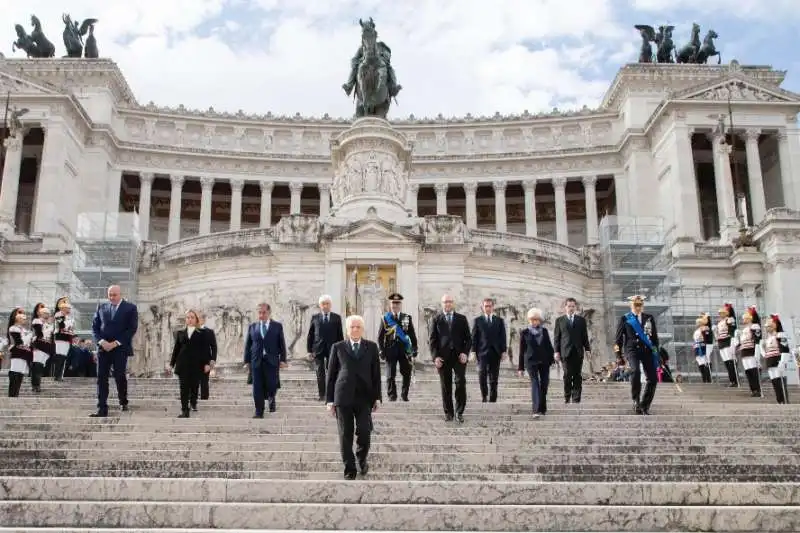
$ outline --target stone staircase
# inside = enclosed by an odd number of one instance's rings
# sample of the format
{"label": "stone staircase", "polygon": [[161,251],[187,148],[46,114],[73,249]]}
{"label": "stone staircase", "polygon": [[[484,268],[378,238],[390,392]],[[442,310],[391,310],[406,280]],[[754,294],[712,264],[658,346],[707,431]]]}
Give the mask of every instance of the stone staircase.
{"label": "stone staircase", "polygon": [[[468,374],[469,403],[464,424],[443,421],[437,376],[429,367],[418,369],[410,403],[385,403],[375,416],[369,477],[343,481],[335,425],[318,399],[312,371],[301,362],[283,373],[277,412],[261,420],[252,420],[252,398],[242,376],[213,382],[211,396],[190,419],[178,419],[177,382],[172,379],[131,379],[131,412],[114,411],[108,419],[90,419],[95,395],[94,380],[70,379],[61,384],[45,381],[43,394],[33,397],[27,381],[20,399],[0,398],[0,532],[89,531],[143,532],[258,531],[632,531],[800,532],[800,389],[789,390],[799,405],[776,405],[769,389],[764,400],[750,398],[747,391],[715,385],[686,384],[681,395],[670,384],[661,385],[650,417],[632,415],[628,384],[586,383],[582,404],[563,404],[560,381],[552,383],[548,416],[538,420],[531,419],[528,382],[509,373],[502,376],[499,403],[481,404],[475,372]],[[3,394],[8,381],[0,377]]]}

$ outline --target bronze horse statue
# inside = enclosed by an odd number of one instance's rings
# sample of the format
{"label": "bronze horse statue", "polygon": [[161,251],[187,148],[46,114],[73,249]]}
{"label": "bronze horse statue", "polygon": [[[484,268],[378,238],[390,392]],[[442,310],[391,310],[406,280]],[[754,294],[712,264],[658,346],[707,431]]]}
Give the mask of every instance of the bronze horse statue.
{"label": "bronze horse statue", "polygon": [[708,31],[703,40],[696,57],[698,64],[705,64],[712,57],[717,56],[718,60],[718,66],[722,62],[720,50],[719,52],[715,46],[714,40],[720,37],[713,29]]}
{"label": "bronze horse statue", "polygon": [[37,52],[36,58],[50,58],[55,56],[55,47],[53,43],[47,39],[42,30],[42,26],[40,20],[35,15],[31,15],[31,25],[33,26],[33,30],[30,35],[31,40],[35,43]]}
{"label": "bronze horse statue", "polygon": [[73,21],[70,15],[65,13],[61,16],[65,26],[63,33],[63,39],[65,47],[67,51],[67,57],[72,58],[81,58],[83,54],[84,48],[83,37],[86,36],[92,26],[97,23],[97,19],[90,18],[84,20],[79,26],[77,21]]}
{"label": "bronze horse statue", "polygon": [[[634,27],[639,30],[642,40],[639,59],[639,63],[673,63],[673,58],[674,45],[672,38],[672,32],[675,26],[659,26],[658,34],[651,25],[635,25]],[[657,46],[657,51],[654,56],[651,42],[655,42]]]}
{"label": "bronze horse statue", "polygon": [[14,52],[18,49],[23,50],[26,54],[28,58],[34,58],[38,57],[38,50],[36,44],[27,33],[22,25],[16,23],[15,28],[17,36],[17,40],[12,43],[12,52]]}
{"label": "bronze horse statue", "polygon": [[700,33],[700,27],[697,23],[693,23],[692,28],[690,41],[677,52],[677,63],[697,63],[697,57],[701,46],[701,42],[699,37]]}
{"label": "bronze horse statue", "polygon": [[390,97],[388,85],[388,66],[382,57],[378,46],[377,33],[373,19],[370,17],[369,21],[358,20],[362,30],[362,58],[357,71],[356,104],[356,117],[374,116],[386,119],[390,106]]}

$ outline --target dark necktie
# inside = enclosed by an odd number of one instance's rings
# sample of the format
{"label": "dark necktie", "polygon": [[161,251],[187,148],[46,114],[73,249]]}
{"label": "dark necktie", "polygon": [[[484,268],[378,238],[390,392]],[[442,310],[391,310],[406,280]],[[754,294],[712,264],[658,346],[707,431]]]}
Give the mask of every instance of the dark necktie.
{"label": "dark necktie", "polygon": [[446,316],[446,317],[448,324],[451,324],[452,322],[452,316],[449,312]]}
{"label": "dark necktie", "polygon": [[327,324],[328,322],[328,314],[324,314],[323,323]]}
{"label": "dark necktie", "polygon": [[359,347],[360,343],[359,342],[355,342],[354,344],[353,342],[353,353],[356,358],[360,357],[359,356]]}

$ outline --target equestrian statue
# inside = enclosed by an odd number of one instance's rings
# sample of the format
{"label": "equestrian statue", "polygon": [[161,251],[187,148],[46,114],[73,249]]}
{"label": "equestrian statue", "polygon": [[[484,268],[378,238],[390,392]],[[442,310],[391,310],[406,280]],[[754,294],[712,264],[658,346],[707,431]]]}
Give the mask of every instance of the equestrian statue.
{"label": "equestrian statue", "polygon": [[368,21],[358,20],[362,30],[362,43],[356,54],[351,60],[351,68],[348,80],[342,87],[348,97],[355,88],[356,110],[356,117],[362,117],[369,116],[373,117],[386,118],[391,103],[391,99],[396,97],[403,86],[397,84],[395,73],[391,63],[391,49],[383,42],[378,40],[374,20],[370,17]]}
{"label": "equestrian statue", "polygon": [[[642,39],[638,63],[660,63],[706,64],[711,57],[717,56],[719,65],[721,61],[721,53],[716,49],[714,40],[720,36],[713,30],[709,30],[701,43],[700,36],[700,25],[693,23],[689,42],[677,51],[672,38],[673,26],[667,25],[659,27],[658,33],[649,25],[634,25],[639,32]],[[654,55],[652,43],[656,43],[657,49]]]}
{"label": "equestrian statue", "polygon": [[[88,58],[98,58],[97,44],[93,32],[94,26],[99,20],[92,18],[86,19],[79,25],[77,21],[73,21],[70,15],[66,13],[62,15],[62,20],[65,26],[63,33],[63,39],[68,58],[81,58],[82,56]],[[84,47],[83,37],[88,34],[89,34]]]}
{"label": "equestrian statue", "polygon": [[51,58],[55,56],[55,47],[52,42],[47,39],[42,30],[42,26],[40,20],[35,15],[31,15],[31,24],[33,29],[30,35],[27,34],[23,26],[19,24],[14,25],[17,36],[17,40],[12,45],[12,51],[19,49],[24,51],[28,58]]}
{"label": "equestrian statue", "polygon": [[697,23],[693,23],[691,33],[690,41],[677,52],[677,62],[688,64],[706,64],[710,58],[716,56],[718,60],[717,64],[721,64],[721,54],[716,48],[714,40],[720,37],[714,29],[709,30],[701,42],[700,37],[700,27]]}

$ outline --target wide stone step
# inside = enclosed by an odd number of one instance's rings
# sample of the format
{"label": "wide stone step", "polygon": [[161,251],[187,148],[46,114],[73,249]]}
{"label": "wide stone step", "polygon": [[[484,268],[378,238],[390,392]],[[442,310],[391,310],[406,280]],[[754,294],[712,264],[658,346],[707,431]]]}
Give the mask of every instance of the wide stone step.
{"label": "wide stone step", "polygon": [[199,499],[209,502],[290,503],[428,504],[443,505],[545,505],[555,501],[561,501],[576,505],[599,505],[634,506],[658,503],[663,505],[768,506],[800,505],[800,493],[794,484],[757,483],[734,486],[724,483],[567,483],[450,481],[446,482],[378,481],[363,479],[356,483],[338,480],[321,484],[315,481],[283,480],[279,483],[264,480],[75,478],[67,481],[60,477],[10,478],[7,483],[0,486],[0,500],[60,501],[70,499],[80,493],[82,501],[150,501],[191,502]]}
{"label": "wide stone step", "polygon": [[306,504],[290,503],[265,505],[260,503],[159,502],[67,501],[49,502],[8,500],[0,502],[0,522],[7,526],[51,526],[131,528],[151,527],[202,528],[259,528],[266,524],[278,529],[354,530],[359,529],[417,531],[595,531],[607,531],[611,525],[618,531],[643,532],[686,530],[693,531],[740,531],[783,532],[800,529],[800,508],[793,506],[687,506],[527,505],[484,505],[480,506],[412,504]]}

